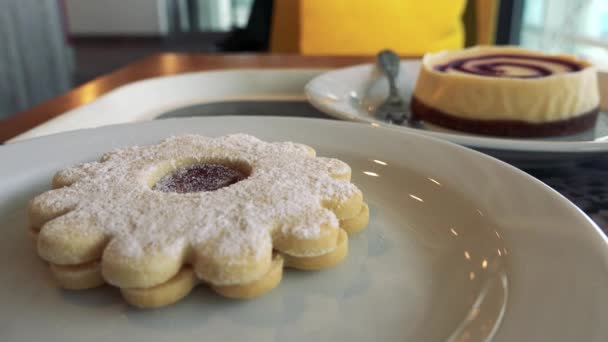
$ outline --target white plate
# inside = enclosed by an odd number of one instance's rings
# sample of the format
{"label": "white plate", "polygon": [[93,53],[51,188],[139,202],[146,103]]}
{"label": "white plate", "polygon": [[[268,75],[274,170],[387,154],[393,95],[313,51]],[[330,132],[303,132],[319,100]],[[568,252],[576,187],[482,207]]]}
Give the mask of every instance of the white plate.
{"label": "white plate", "polygon": [[[608,243],[597,227],[571,203],[540,182],[510,166],[485,155],[440,140],[387,128],[324,120],[247,117],[216,117],[155,121],[71,132],[33,139],[0,147],[0,226],[4,230],[0,245],[2,268],[0,275],[0,341],[99,341],[111,339],[135,341],[199,340],[352,341],[479,341],[495,335],[495,341],[605,341],[608,334],[608,292]],[[215,296],[201,287],[180,303],[160,310],[138,311],[124,304],[117,290],[109,287],[77,292],[59,290],[45,265],[39,260],[27,232],[24,209],[29,198],[47,189],[54,171],[75,163],[97,159],[103,152],[125,145],[154,143],[167,136],[187,132],[215,136],[243,131],[271,141],[292,140],[312,145],[321,155],[341,158],[353,167],[353,181],[361,188],[372,210],[369,228],[361,234],[351,237],[350,252],[344,263],[332,269],[311,273],[288,270],[279,288],[253,301],[234,301]]]}
{"label": "white plate", "polygon": [[[608,152],[608,112],[600,113],[596,128],[583,133],[567,137],[536,139],[516,139],[496,138],[465,133],[446,129],[425,123],[419,128],[398,126],[401,130],[419,132],[460,144],[489,152],[493,155],[510,161],[536,162],[546,166],[546,162],[594,157],[599,154]],[[385,78],[374,65],[367,64],[332,71],[319,75],[306,85],[305,92],[310,103],[318,109],[337,118],[386,126],[390,125],[373,117],[373,111],[388,95],[388,83]],[[420,68],[420,61],[402,61],[398,83],[402,98],[410,99]],[[599,73],[603,109],[608,108],[608,73]]]}
{"label": "white plate", "polygon": [[95,84],[87,86],[86,95],[95,100],[82,106],[77,107],[22,133],[8,141],[10,143],[30,138],[84,128],[93,128],[107,125],[151,120],[166,113],[195,105],[239,101],[305,101],[304,88],[307,82],[327,69],[295,69],[232,69],[186,73],[147,79],[130,83],[112,90],[106,94],[96,97],[97,91]]}

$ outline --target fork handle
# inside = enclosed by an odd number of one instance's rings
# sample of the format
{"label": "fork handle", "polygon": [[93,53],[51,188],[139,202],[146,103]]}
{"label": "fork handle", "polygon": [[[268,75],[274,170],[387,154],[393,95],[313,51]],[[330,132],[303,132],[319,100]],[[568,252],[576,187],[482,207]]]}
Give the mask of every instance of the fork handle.
{"label": "fork handle", "polygon": [[387,77],[389,81],[390,90],[391,94],[396,94],[397,91],[396,86],[396,79],[399,73],[400,60],[398,55],[389,49],[380,51],[377,56],[379,68],[384,72]]}

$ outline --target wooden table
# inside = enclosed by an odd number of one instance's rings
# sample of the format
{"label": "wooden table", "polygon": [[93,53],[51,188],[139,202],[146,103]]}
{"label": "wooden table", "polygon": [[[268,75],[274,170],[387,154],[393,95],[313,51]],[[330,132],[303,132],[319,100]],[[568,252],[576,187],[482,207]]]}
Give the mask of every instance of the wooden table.
{"label": "wooden table", "polygon": [[64,94],[47,101],[28,110],[17,114],[0,122],[0,143],[5,141],[65,112],[88,103],[100,96],[120,86],[136,81],[149,78],[195,71],[242,68],[334,68],[374,61],[373,57],[353,56],[312,56],[290,55],[256,54],[232,54],[228,55],[216,54],[187,54],[163,53],[148,57],[108,74],[95,79]]}

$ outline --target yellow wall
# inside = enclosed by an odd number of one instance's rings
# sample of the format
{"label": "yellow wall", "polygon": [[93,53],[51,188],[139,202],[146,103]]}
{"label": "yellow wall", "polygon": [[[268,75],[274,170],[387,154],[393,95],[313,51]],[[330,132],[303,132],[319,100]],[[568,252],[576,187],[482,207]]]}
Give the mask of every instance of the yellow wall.
{"label": "yellow wall", "polygon": [[460,48],[465,43],[461,17],[467,0],[287,0],[275,0],[271,46],[272,52],[292,52],[304,54],[342,55],[347,54],[374,54],[385,48],[390,48],[403,55],[418,55],[431,51]]}

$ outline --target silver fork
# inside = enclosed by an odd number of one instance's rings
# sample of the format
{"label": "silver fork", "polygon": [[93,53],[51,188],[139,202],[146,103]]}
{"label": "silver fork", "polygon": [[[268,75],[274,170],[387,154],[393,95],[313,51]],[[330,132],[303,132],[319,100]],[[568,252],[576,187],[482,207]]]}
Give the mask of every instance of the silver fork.
{"label": "silver fork", "polygon": [[396,85],[396,80],[399,73],[400,61],[399,57],[392,50],[384,50],[377,54],[378,65],[379,67],[387,77],[389,84],[389,95],[383,103],[377,107],[374,113],[379,119],[393,123],[400,124],[409,119],[409,115],[407,111],[406,104],[399,96]]}

